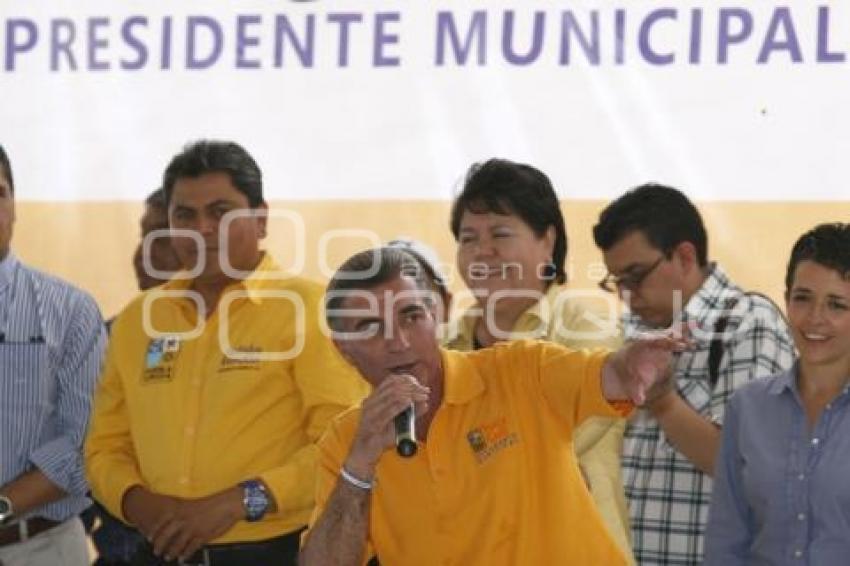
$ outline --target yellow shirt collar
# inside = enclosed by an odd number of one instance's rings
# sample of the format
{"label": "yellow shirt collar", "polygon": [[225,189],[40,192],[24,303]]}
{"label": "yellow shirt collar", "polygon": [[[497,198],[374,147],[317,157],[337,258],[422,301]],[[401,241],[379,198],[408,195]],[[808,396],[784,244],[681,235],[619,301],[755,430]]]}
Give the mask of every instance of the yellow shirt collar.
{"label": "yellow shirt collar", "polygon": [[[246,279],[234,281],[234,283],[228,286],[226,290],[240,287],[245,290],[249,299],[255,304],[259,304],[262,298],[259,292],[266,288],[271,280],[279,279],[281,278],[273,275],[279,271],[278,265],[268,252],[264,251],[260,262],[251,274]],[[180,272],[182,273],[166,283],[162,288],[169,291],[176,290],[185,290],[191,287],[193,280],[185,276],[186,272]]]}
{"label": "yellow shirt collar", "polygon": [[[543,335],[545,335],[552,322],[553,307],[557,300],[557,296],[564,287],[553,283],[548,289],[544,296],[525,311],[518,319],[513,328],[513,332],[525,332],[534,330],[538,328],[543,328]],[[541,306],[545,303],[547,308]]]}
{"label": "yellow shirt collar", "polygon": [[469,354],[465,354],[461,352],[441,349],[443,368],[444,388],[443,401],[450,404],[466,404],[483,393],[485,389],[484,381],[475,366],[468,358]]}
{"label": "yellow shirt collar", "polygon": [[[512,332],[527,332],[542,329],[540,337],[545,337],[552,323],[553,307],[559,294],[564,287],[553,283],[543,297],[522,313],[513,327]],[[446,346],[452,349],[467,350],[473,350],[473,335],[476,323],[478,319],[480,307],[476,304],[468,309],[451,325],[446,342]],[[542,304],[544,300],[548,308],[543,308]]]}

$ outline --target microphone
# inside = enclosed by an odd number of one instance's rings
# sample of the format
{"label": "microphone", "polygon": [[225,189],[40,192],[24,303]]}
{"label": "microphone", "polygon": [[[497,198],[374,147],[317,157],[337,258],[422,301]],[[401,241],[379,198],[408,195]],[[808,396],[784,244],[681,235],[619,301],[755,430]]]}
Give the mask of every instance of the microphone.
{"label": "microphone", "polygon": [[413,456],[417,450],[417,446],[415,428],[415,414],[413,402],[408,407],[394,418],[394,424],[396,439],[396,449],[398,454],[402,457],[408,458]]}

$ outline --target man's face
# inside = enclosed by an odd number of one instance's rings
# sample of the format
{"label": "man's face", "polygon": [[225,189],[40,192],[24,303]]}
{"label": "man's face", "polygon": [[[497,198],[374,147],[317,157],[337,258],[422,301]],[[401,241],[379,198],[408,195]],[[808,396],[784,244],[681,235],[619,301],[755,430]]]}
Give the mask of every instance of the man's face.
{"label": "man's face", "polygon": [[414,279],[404,276],[397,276],[388,282],[364,291],[353,291],[342,303],[343,316],[340,331],[334,334],[334,342],[345,358],[356,367],[367,381],[376,387],[390,374],[408,374],[414,376],[423,386],[432,386],[441,375],[441,358],[436,334],[437,324],[433,307],[425,299],[431,292],[419,290]]}
{"label": "man's face", "polygon": [[650,244],[643,232],[638,230],[627,235],[603,253],[604,261],[609,272],[623,283],[617,286],[620,296],[629,306],[630,310],[649,326],[663,328],[671,325],[675,310],[683,307],[684,299],[682,294],[683,278],[681,266],[675,251],[668,260],[661,251]]}
{"label": "man's face", "polygon": [[[265,235],[266,217],[255,212],[266,212],[266,204],[251,210],[247,197],[235,187],[227,173],[214,172],[195,177],[178,178],[174,185],[169,206],[169,225],[172,230],[178,229],[191,230],[198,233],[205,244],[205,266],[199,278],[204,279],[225,277],[233,278],[224,272],[219,260],[220,230],[226,229],[221,219],[229,212],[235,210],[250,211],[251,215],[239,216],[228,223],[223,252],[234,270],[252,271],[260,260],[259,241]],[[196,242],[188,237],[172,236],[171,244],[183,266],[191,270],[200,260]]]}
{"label": "man's face", "polygon": [[[141,240],[137,246],[133,258],[133,265],[140,290],[146,290],[165,282],[165,280],[155,277],[145,269],[143,254],[143,242],[154,230],[168,230],[168,214],[164,208],[146,205],[144,213],[140,221]],[[152,239],[149,246],[149,253],[148,264],[156,270],[164,272],[173,272],[181,269],[181,265],[168,237],[159,236]]]}
{"label": "man's face", "polygon": [[11,186],[4,168],[0,165],[0,259],[5,258],[9,250],[13,231],[13,226],[15,219],[15,208],[14,197]]}

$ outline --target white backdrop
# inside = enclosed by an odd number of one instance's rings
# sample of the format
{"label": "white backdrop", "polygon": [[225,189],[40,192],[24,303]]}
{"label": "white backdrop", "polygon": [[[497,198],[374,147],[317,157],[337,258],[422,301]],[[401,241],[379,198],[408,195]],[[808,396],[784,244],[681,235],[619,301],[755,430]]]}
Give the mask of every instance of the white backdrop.
{"label": "white backdrop", "polygon": [[[0,139],[14,158],[20,200],[138,200],[158,184],[164,164],[186,141],[200,137],[233,138],[251,151],[265,171],[269,199],[448,199],[469,163],[495,155],[532,163],[551,175],[562,197],[596,199],[616,196],[628,187],[652,179],[680,186],[696,199],[737,200],[847,200],[847,157],[850,153],[850,2],[816,4],[804,0],[725,3],[682,1],[433,0],[422,2],[352,0],[203,2],[199,1],[3,0],[0,21]],[[580,34],[591,44],[593,19],[598,21],[598,61],[581,49]],[[299,58],[292,37],[302,46],[307,62]],[[565,35],[570,47],[569,63],[563,59]],[[279,35],[285,22],[293,33]]]}

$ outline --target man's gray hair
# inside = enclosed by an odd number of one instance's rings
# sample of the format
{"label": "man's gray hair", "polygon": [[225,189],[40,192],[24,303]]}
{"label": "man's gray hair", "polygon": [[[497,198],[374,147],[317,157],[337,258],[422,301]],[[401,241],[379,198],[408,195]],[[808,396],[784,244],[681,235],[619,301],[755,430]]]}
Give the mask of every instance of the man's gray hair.
{"label": "man's gray hair", "polygon": [[388,282],[399,276],[404,276],[415,280],[418,289],[426,292],[425,299],[430,307],[433,303],[432,290],[424,269],[416,258],[408,252],[401,249],[390,247],[379,247],[359,252],[348,259],[338,269],[328,284],[325,300],[325,310],[328,327],[335,331],[340,330],[339,325],[341,318],[338,313],[348,295],[367,290]]}

